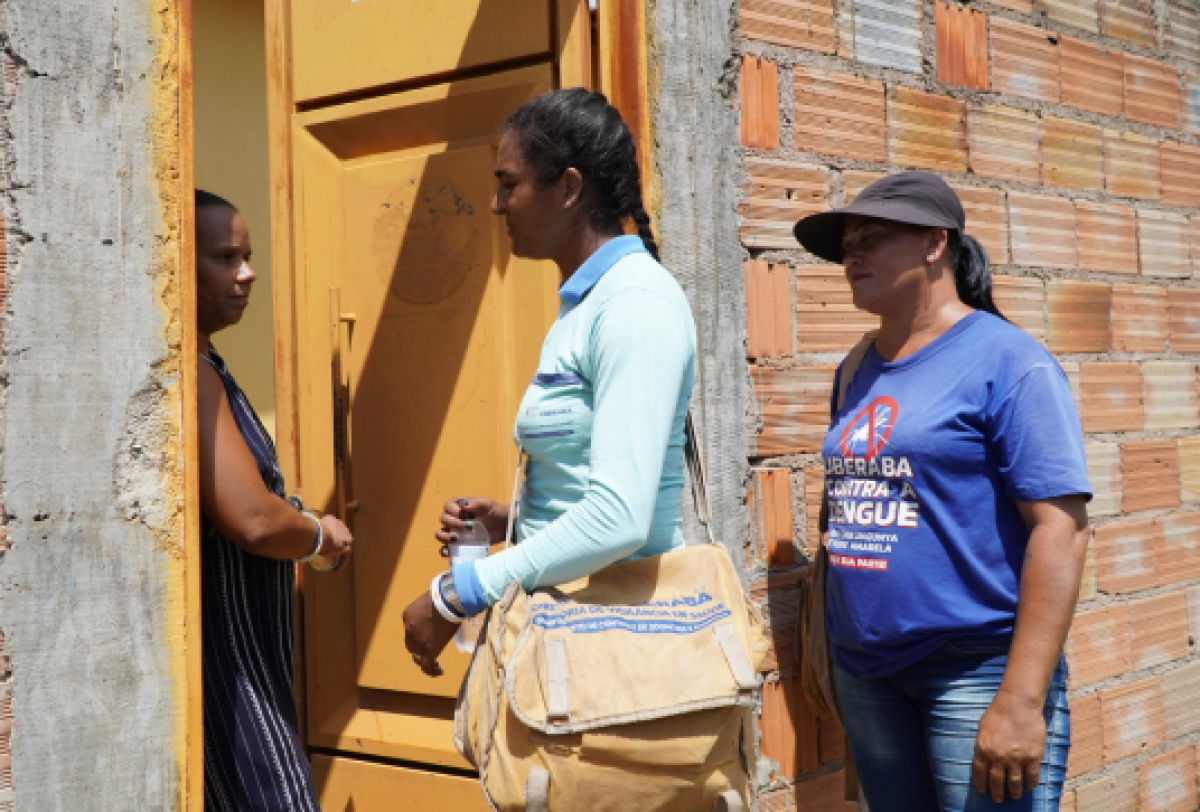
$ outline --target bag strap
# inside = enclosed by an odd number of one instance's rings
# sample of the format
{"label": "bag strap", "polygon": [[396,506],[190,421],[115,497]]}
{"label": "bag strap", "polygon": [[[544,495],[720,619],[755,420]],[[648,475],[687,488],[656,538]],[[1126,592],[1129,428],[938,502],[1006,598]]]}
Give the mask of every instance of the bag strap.
{"label": "bag strap", "polygon": [[684,449],[685,461],[690,476],[692,495],[697,517],[705,530],[708,543],[715,544],[711,523],[711,505],[704,458],[699,444],[692,412],[689,408],[685,421],[685,445]]}
{"label": "bag strap", "polygon": [[[838,381],[838,386],[833,406],[833,413],[838,412],[844,406],[846,394],[853,379],[878,335],[878,331],[869,331],[864,334],[856,345],[852,348],[843,361]],[[823,534],[828,532],[828,489],[823,487],[823,491],[819,517],[819,532]]]}

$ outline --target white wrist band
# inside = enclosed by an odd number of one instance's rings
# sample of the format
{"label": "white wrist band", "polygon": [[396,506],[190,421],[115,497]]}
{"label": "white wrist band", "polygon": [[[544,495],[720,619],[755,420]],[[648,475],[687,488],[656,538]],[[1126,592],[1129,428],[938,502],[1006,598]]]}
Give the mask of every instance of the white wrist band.
{"label": "white wrist band", "polygon": [[440,580],[446,573],[442,572],[435,575],[431,583],[430,592],[431,599],[439,615],[448,622],[456,624],[462,623],[465,617],[456,614],[446,604],[441,594],[440,585]]}
{"label": "white wrist band", "polygon": [[306,511],[302,513],[313,522],[316,528],[317,533],[315,543],[310,553],[303,557],[296,559],[297,563],[304,563],[316,557],[323,544],[323,527],[319,519],[315,514]]}

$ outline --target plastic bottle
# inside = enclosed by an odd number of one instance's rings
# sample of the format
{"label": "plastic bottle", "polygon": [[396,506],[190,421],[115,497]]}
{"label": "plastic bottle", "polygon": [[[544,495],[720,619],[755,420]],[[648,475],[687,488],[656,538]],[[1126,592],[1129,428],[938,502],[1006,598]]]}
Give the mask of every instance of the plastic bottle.
{"label": "plastic bottle", "polygon": [[[479,560],[486,557],[490,551],[490,534],[480,521],[473,521],[471,529],[458,533],[459,541],[447,545],[452,564],[460,562]],[[484,614],[480,613],[473,618],[468,618],[461,623],[454,639],[455,644],[459,651],[466,653],[474,653],[477,639],[482,629]]]}

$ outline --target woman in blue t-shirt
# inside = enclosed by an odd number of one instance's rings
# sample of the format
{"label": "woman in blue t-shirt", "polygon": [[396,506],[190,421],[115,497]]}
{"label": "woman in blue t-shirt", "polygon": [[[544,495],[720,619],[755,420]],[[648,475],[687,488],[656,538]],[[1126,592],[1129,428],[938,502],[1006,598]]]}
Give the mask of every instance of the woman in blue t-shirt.
{"label": "woman in blue t-shirt", "polygon": [[816,256],[844,264],[855,306],[880,317],[880,331],[851,381],[824,444],[830,561],[827,612],[837,702],[871,812],[916,812],[1007,809],[1058,809],[1070,739],[1063,646],[1076,602],[1088,541],[1086,503],[1090,496],[1081,429],[1067,379],[1054,358],[1029,335],[1005,321],[993,303],[987,254],[965,231],[966,216],[954,190],[931,172],[906,172],[884,178],[865,189],[848,207],[802,219],[795,228],[798,241]]}

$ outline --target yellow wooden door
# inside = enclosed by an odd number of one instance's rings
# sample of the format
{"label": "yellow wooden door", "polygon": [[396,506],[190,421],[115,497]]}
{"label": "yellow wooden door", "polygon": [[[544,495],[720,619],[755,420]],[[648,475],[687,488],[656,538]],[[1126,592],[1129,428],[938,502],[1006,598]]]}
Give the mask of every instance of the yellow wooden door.
{"label": "yellow wooden door", "polygon": [[304,575],[303,712],[308,744],[321,752],[318,781],[326,809],[466,809],[487,807],[463,779],[431,773],[415,778],[413,763],[451,772],[469,767],[452,748],[452,704],[468,660],[451,646],[441,661],[447,674],[434,680],[419,672],[404,648],[401,612],[445,566],[433,536],[444,500],[462,494],[507,499],[516,461],[510,426],[558,304],[554,266],[512,258],[502,222],[490,213],[495,152],[504,119],[520,104],[557,85],[586,83],[590,37],[586,0],[268,0],[273,112],[274,241],[276,256],[280,452],[290,482],[310,506],[344,514],[356,537],[356,554],[343,573]]}

